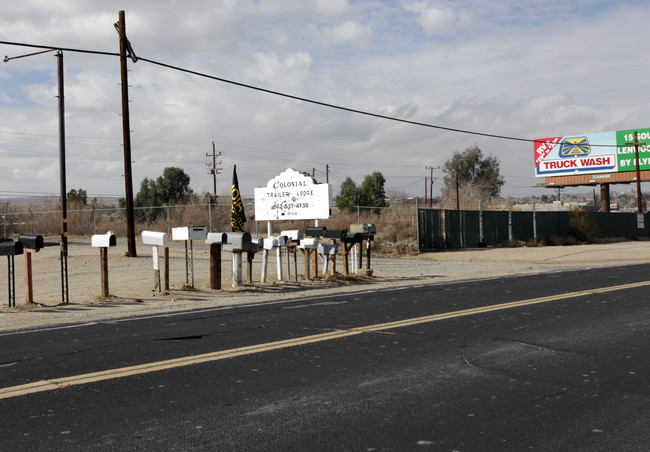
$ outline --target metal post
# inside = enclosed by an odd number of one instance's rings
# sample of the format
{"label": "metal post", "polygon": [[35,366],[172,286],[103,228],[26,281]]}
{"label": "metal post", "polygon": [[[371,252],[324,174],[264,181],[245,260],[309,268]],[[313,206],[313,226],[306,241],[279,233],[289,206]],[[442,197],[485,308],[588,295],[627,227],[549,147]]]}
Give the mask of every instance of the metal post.
{"label": "metal post", "polygon": [[536,241],[537,241],[537,231],[536,212],[536,203],[533,203],[533,240]]}

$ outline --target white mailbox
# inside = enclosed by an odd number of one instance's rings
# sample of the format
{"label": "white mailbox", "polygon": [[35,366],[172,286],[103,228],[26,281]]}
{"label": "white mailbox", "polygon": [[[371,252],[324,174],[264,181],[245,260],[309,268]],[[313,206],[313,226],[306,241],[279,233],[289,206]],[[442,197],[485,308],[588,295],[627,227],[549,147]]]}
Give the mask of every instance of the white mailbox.
{"label": "white mailbox", "polygon": [[265,238],[264,237],[263,248],[266,250],[271,250],[278,247],[279,246],[279,242],[278,237],[274,237],[273,236]]}
{"label": "white mailbox", "polygon": [[298,241],[303,239],[304,238],[304,234],[302,230],[284,230],[286,231],[281,231],[281,235],[283,236],[287,236],[288,237],[288,241]]}
{"label": "white mailbox", "polygon": [[306,238],[301,240],[300,245],[298,245],[298,248],[303,249],[315,249],[317,248],[319,244],[319,240],[316,238]]}
{"label": "white mailbox", "polygon": [[168,246],[168,234],[164,232],[144,231],[142,233],[142,238],[143,244],[155,246],[161,246],[165,247]]}
{"label": "white mailbox", "polygon": [[178,227],[172,228],[172,240],[206,240],[207,234],[207,228],[204,226],[194,226],[192,227]]}
{"label": "white mailbox", "polygon": [[116,246],[116,238],[114,234],[110,231],[105,234],[96,234],[91,237],[91,247],[112,247]]}
{"label": "white mailbox", "polygon": [[223,245],[223,244],[227,243],[227,233],[215,233],[209,232],[208,234],[207,232],[206,241],[205,239],[206,244],[219,244]]}

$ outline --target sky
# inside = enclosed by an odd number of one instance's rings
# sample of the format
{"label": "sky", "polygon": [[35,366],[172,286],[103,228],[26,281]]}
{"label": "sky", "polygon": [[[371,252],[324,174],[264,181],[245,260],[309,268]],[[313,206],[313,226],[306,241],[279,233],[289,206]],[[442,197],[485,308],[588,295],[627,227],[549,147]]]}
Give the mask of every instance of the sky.
{"label": "sky", "polygon": [[[127,35],[136,56],[242,84],[356,110],[451,129],[526,139],[650,127],[648,44],[650,1],[475,0],[22,0],[5,4],[0,16],[0,41],[115,53],[119,52],[119,41],[114,25],[121,9],[125,11]],[[424,197],[424,178],[432,173],[428,168],[440,168],[455,153],[477,144],[486,156],[497,157],[505,181],[501,194],[507,197],[554,195],[554,191],[534,186],[544,181],[534,177],[533,143],[450,131],[368,116],[279,96],[141,61],[128,60],[133,186],[135,194],[143,178],[157,178],[167,166],[181,167],[190,176],[192,189],[198,193],[213,191],[209,166],[214,143],[222,173],[216,178],[219,194],[228,193],[236,164],[241,193],[250,198],[256,188],[290,168],[314,174],[319,183],[328,177],[335,195],[349,176],[359,186],[366,175],[380,171],[388,193],[407,193],[409,196]],[[0,199],[59,193],[57,61],[53,52],[11,60],[0,65]],[[119,57],[63,51],[67,189],[84,189],[90,197],[125,196]],[[0,52],[10,58],[39,51],[31,48],[0,44]],[[434,195],[441,194],[443,170],[434,169]]]}

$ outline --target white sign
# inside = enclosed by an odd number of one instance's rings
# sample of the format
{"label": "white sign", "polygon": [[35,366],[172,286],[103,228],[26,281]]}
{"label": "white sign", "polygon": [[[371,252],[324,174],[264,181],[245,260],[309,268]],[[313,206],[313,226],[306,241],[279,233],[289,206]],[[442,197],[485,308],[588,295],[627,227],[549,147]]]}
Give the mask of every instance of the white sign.
{"label": "white sign", "polygon": [[331,184],[316,184],[312,178],[292,169],[288,169],[281,174],[268,182],[265,188],[255,188],[254,192],[255,202],[255,221],[327,219],[331,217]]}

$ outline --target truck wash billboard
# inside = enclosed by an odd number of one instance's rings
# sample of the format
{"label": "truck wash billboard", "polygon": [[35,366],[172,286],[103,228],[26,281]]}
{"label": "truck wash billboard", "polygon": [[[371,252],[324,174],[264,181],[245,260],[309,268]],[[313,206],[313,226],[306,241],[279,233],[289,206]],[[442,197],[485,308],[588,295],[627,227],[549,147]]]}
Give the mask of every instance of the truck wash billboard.
{"label": "truck wash billboard", "polygon": [[646,128],[561,137],[554,137],[535,139],[534,144],[535,176],[541,177],[565,176],[575,174],[588,174],[632,171],[636,171],[636,162],[634,142],[634,133],[638,131],[638,140],[644,144],[639,145],[639,160],[640,170],[650,170],[650,128]]}

